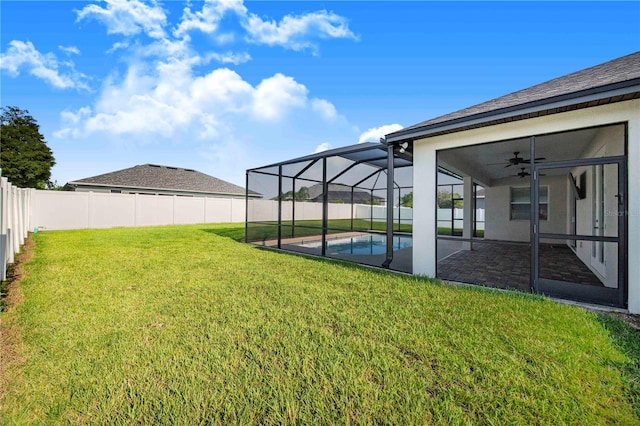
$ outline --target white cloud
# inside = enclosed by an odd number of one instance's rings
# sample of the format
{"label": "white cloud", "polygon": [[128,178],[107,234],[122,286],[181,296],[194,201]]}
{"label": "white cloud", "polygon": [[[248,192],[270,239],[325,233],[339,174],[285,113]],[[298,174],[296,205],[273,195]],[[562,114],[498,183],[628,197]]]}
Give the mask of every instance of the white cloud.
{"label": "white cloud", "polygon": [[247,62],[251,60],[251,56],[246,52],[240,53],[227,52],[222,54],[218,53],[211,53],[206,56],[205,62],[209,62],[210,60],[214,60],[225,65],[230,63],[236,65]]}
{"label": "white cloud", "polygon": [[258,117],[264,119],[279,119],[290,107],[300,107],[304,105],[306,101],[308,91],[305,86],[296,82],[293,78],[278,73],[273,76],[262,81],[256,88],[253,98],[253,114]]}
{"label": "white cloud", "polygon": [[0,69],[6,70],[11,76],[15,77],[19,75],[21,70],[25,69],[32,75],[59,89],[89,89],[85,81],[87,77],[82,74],[77,72],[74,68],[73,62],[60,62],[55,55],[51,53],[45,54],[40,53],[30,41],[25,42],[17,40],[14,40],[9,43],[10,47],[0,58]]}
{"label": "white cloud", "polygon": [[319,153],[331,149],[331,144],[327,142],[323,142],[316,147],[313,153]]}
{"label": "white cloud", "polygon": [[58,48],[62,51],[68,55],[72,55],[73,54],[78,55],[80,54],[80,50],[75,46],[65,46],[59,45]]}
{"label": "white cloud", "polygon": [[104,8],[94,4],[86,6],[77,12],[77,21],[81,21],[88,18],[93,18],[103,23],[107,28],[108,34],[120,34],[126,36],[132,36],[143,32],[150,37],[158,39],[165,37],[164,27],[166,24],[166,16],[164,10],[155,1],[148,5],[138,0],[104,0],[108,5]]}
{"label": "white cloud", "polygon": [[190,31],[197,30],[209,34],[216,32],[219,23],[223,16],[229,11],[235,12],[237,15],[242,16],[246,15],[247,11],[241,0],[218,0],[220,1],[207,0],[200,11],[193,12],[190,7],[184,7],[183,14],[181,21],[177,27],[173,32],[174,36],[179,37],[184,37]]}
{"label": "white cloud", "polygon": [[322,105],[324,109],[335,109],[329,102],[319,99],[309,100],[307,88],[290,77],[279,73],[265,79],[254,87],[235,72],[226,68],[216,69],[203,76],[194,76],[189,61],[173,60],[157,64],[151,76],[149,69],[131,66],[128,73],[121,82],[107,81],[98,100],[93,107],[85,107],[75,112],[65,111],[61,116],[63,128],[55,134],[60,137],[73,137],[86,136],[93,133],[105,133],[115,135],[159,135],[169,137],[178,134],[192,134],[199,138],[215,137],[229,131],[233,125],[244,126],[250,121],[257,123],[274,123],[283,121],[291,111],[307,111],[310,117],[316,114],[316,105]]}
{"label": "white cloud", "polygon": [[317,112],[325,119],[330,121],[335,119],[338,115],[335,106],[329,102],[323,99],[314,99],[311,101],[312,109]]}
{"label": "white cloud", "polygon": [[[313,40],[320,39],[345,38],[357,40],[357,37],[349,28],[347,19],[334,13],[323,10],[300,15],[286,15],[280,21],[264,19],[257,15],[249,12],[241,0],[206,0],[200,11],[194,11],[188,6],[184,8],[181,20],[173,32],[174,37],[188,37],[188,33],[192,31],[198,31],[208,34],[218,33],[220,22],[226,13],[233,13],[238,17],[243,28],[248,33],[247,40],[253,43],[275,46],[280,46],[297,51],[309,48],[317,51],[317,45]],[[222,43],[234,40],[234,34],[219,34],[218,41]]]}
{"label": "white cloud", "polygon": [[[158,2],[146,4],[141,0],[107,0],[106,3],[89,5],[77,12],[77,20],[94,19],[105,25],[108,33],[119,35],[108,53],[118,51],[125,68],[115,69],[105,78],[95,99],[81,108],[65,111],[60,114],[61,126],[54,136],[61,139],[84,141],[91,144],[106,143],[129,152],[152,143],[155,149],[138,149],[146,157],[165,150],[183,157],[199,157],[213,168],[242,176],[246,167],[284,158],[292,153],[305,153],[350,143],[358,134],[329,100],[312,97],[307,87],[293,77],[280,73],[264,76],[261,81],[249,83],[237,72],[224,66],[241,64],[252,60],[248,51],[240,52],[229,46],[223,50],[197,51],[191,41],[191,33],[203,32],[219,46],[246,37],[250,43],[281,46],[292,50],[317,49],[317,41],[330,38],[357,38],[348,28],[346,19],[331,12],[322,11],[296,16],[286,16],[279,21],[263,20],[248,12],[241,0],[207,1],[196,9],[190,2],[175,25],[167,22],[167,15]],[[237,19],[241,25],[234,33],[221,24],[229,18]],[[223,65],[219,68],[207,66],[214,61]]]}
{"label": "white cloud", "polygon": [[245,29],[249,34],[249,41],[272,46],[276,45],[297,51],[307,48],[317,49],[317,45],[312,40],[316,38],[326,39],[333,38],[348,38],[356,40],[357,36],[349,29],[347,19],[332,12],[319,11],[298,16],[287,15],[279,22],[272,20],[265,20],[254,14],[249,14],[242,24]]}
{"label": "white cloud", "polygon": [[361,134],[359,138],[358,143],[371,142],[378,142],[387,134],[394,132],[403,128],[403,126],[399,124],[391,124],[373,128],[371,128]]}
{"label": "white cloud", "polygon": [[105,52],[109,54],[112,53],[120,49],[125,49],[129,47],[129,43],[127,42],[117,42],[113,44],[113,45],[110,49]]}

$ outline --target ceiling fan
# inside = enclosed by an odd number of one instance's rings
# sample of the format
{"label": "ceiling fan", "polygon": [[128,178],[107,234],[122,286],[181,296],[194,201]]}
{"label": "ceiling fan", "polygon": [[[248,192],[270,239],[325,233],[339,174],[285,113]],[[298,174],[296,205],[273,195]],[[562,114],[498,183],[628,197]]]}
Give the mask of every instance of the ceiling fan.
{"label": "ceiling fan", "polygon": [[[526,176],[530,176],[530,173],[525,170],[525,167],[521,167],[521,171],[519,172],[515,175],[513,176],[518,176],[521,178],[525,178]],[[539,176],[545,176],[545,174],[541,174],[540,172]]]}
{"label": "ceiling fan", "polygon": [[[514,152],[514,156],[515,157],[507,159],[508,163],[505,167],[506,168],[510,167],[515,165],[515,166],[526,163],[528,164],[532,161],[519,156],[519,152]],[[538,157],[534,159],[534,162],[541,161],[547,159],[544,157]],[[494,163],[492,164],[488,164],[491,165],[501,165],[505,163]]]}

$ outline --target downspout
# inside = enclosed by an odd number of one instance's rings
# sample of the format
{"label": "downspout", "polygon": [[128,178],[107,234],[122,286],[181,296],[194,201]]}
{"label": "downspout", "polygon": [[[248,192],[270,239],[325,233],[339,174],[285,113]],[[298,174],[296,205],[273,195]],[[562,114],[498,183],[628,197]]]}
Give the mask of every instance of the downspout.
{"label": "downspout", "polygon": [[387,144],[387,207],[386,214],[387,212],[386,225],[386,259],[382,265],[386,269],[390,268],[390,265],[393,260],[393,210],[394,202],[393,204],[394,196],[394,148],[392,144]]}

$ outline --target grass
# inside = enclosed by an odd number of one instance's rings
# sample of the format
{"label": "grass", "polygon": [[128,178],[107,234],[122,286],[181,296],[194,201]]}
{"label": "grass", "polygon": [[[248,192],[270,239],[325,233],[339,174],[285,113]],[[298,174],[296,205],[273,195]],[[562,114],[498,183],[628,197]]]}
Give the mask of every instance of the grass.
{"label": "grass", "polygon": [[[0,401],[0,424],[84,423],[111,424],[318,424],[638,424],[637,372],[640,350],[628,327],[575,308],[524,294],[446,286],[425,278],[402,276],[343,263],[274,252],[236,242],[243,239],[243,226],[229,225],[190,226],[35,233],[35,256],[24,265],[24,275],[19,284],[23,302],[1,314],[2,327],[21,337],[15,349],[21,361],[9,365]],[[613,337],[629,332],[629,339]]]}

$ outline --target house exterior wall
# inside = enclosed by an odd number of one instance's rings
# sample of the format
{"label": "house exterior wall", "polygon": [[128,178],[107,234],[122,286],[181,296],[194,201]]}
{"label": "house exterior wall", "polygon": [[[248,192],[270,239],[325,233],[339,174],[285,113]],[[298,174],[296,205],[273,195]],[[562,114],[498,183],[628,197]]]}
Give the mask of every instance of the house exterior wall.
{"label": "house exterior wall", "polygon": [[436,211],[435,207],[436,193],[436,154],[438,150],[492,142],[615,123],[627,122],[628,128],[627,144],[629,189],[628,200],[628,281],[629,285],[628,298],[628,308],[631,313],[640,313],[640,190],[637,185],[640,180],[640,99],[632,100],[550,115],[428,138],[414,140],[414,207],[419,214],[415,214],[413,232],[414,238],[413,261],[414,274],[436,276]]}
{"label": "house exterior wall", "polygon": [[[530,241],[530,222],[526,220],[510,220],[511,188],[524,187],[529,188],[528,181],[519,178],[515,178],[500,185],[485,188],[485,238],[490,239],[512,241]],[[566,219],[567,207],[566,199],[567,195],[567,180],[564,176],[540,177],[540,186],[548,187],[548,219],[540,221],[540,231],[546,233],[566,233],[567,229]]]}

